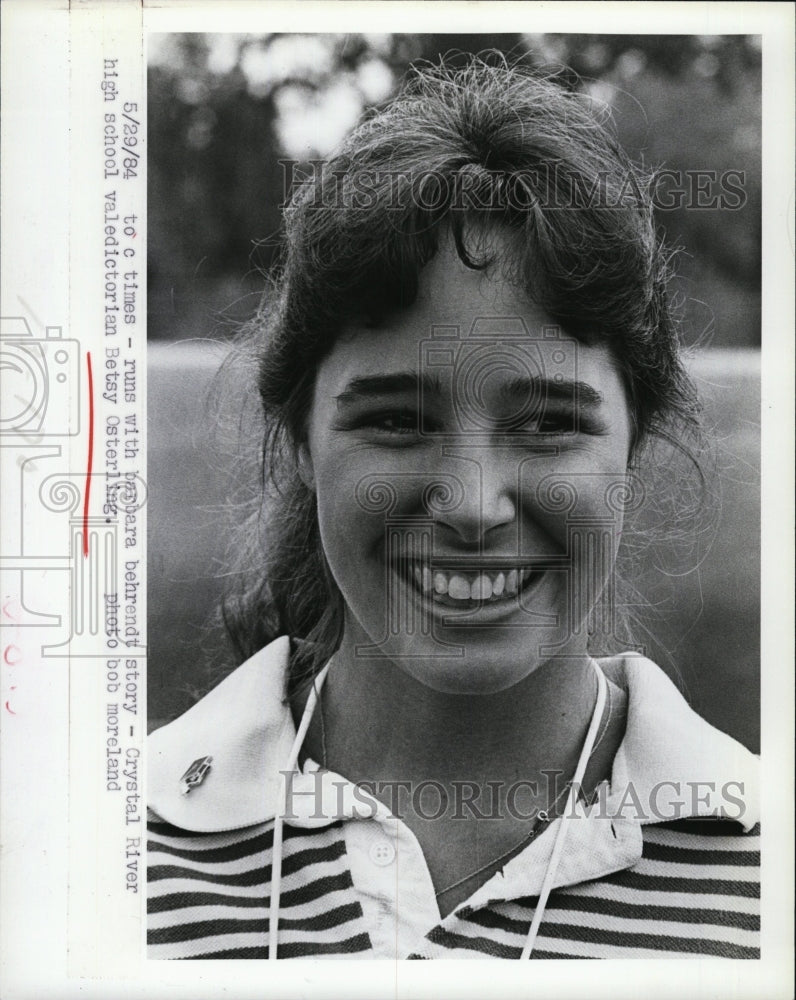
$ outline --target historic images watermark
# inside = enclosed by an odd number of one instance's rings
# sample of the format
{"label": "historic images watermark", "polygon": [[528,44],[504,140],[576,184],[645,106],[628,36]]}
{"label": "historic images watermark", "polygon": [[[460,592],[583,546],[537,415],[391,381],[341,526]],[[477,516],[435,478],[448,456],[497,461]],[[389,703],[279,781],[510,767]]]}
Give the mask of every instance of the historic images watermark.
{"label": "historic images watermark", "polygon": [[[313,208],[369,211],[378,203],[390,210],[403,211],[413,207],[425,212],[452,211],[493,211],[526,213],[530,210],[619,209],[636,206],[641,201],[638,180],[630,173],[618,183],[614,172],[603,171],[588,179],[561,164],[540,164],[537,168],[518,171],[492,171],[463,169],[459,172],[426,170],[412,174],[405,171],[362,169],[336,172],[326,161],[317,159],[305,162],[281,158],[283,189],[283,210],[289,203],[292,192],[300,185]],[[739,211],[747,205],[746,172],[741,169],[661,169],[652,174],[648,192],[656,209],[661,212],[684,210],[710,210]]]}
{"label": "historic images watermark", "polygon": [[619,793],[603,781],[588,797],[559,770],[542,770],[543,782],[520,779],[511,783],[500,780],[478,782],[465,780],[443,782],[430,777],[421,781],[397,779],[353,783],[318,769],[298,775],[293,771],[281,771],[285,784],[285,818],[288,822],[302,820],[331,822],[341,817],[374,818],[385,804],[393,816],[402,820],[410,813],[426,821],[453,820],[544,820],[564,815],[574,819],[587,817],[605,820],[627,819],[645,823],[664,823],[695,815],[713,815],[740,822],[745,813],[745,782],[733,780],[723,782],[662,780],[643,790],[630,781]]}

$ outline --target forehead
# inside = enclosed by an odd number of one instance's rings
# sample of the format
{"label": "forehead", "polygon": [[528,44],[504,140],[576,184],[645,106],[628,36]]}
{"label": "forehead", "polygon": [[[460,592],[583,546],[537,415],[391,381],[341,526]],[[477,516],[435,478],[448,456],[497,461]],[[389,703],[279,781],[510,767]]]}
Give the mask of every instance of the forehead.
{"label": "forehead", "polygon": [[566,335],[543,309],[528,300],[525,295],[502,276],[499,263],[482,272],[464,266],[449,238],[421,273],[418,294],[411,306],[396,312],[373,327],[362,321],[348,323],[319,370],[316,389],[334,394],[341,391],[350,380],[398,371],[421,373],[429,357],[447,344],[461,342],[488,354],[492,346],[509,362],[501,367],[509,378],[513,343],[519,369],[530,348],[544,370],[574,372],[611,396],[613,388],[624,398],[613,357],[607,345],[585,345]]}

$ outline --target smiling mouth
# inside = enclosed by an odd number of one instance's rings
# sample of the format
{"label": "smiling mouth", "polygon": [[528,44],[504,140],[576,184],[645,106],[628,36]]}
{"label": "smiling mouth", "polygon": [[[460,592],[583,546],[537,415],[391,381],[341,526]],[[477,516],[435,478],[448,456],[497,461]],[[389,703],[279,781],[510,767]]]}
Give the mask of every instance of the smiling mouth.
{"label": "smiling mouth", "polygon": [[468,570],[458,568],[454,570],[431,567],[427,564],[412,562],[409,573],[411,581],[424,597],[429,598],[446,605],[462,607],[515,600],[521,590],[541,575],[529,565],[489,569],[483,568]]}

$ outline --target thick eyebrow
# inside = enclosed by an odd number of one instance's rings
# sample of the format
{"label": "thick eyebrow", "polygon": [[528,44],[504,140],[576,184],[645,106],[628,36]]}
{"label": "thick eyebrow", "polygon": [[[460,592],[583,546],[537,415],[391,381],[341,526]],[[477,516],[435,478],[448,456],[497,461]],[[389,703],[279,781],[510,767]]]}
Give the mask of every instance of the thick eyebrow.
{"label": "thick eyebrow", "polygon": [[[443,395],[443,383],[437,373],[425,372],[401,371],[390,373],[382,373],[354,378],[348,383],[343,391],[335,397],[337,402],[344,405],[358,402],[364,399],[408,393],[417,394],[422,386],[424,394]],[[578,403],[590,408],[599,408],[604,400],[602,394],[586,382],[563,378],[558,380],[526,376],[518,376],[507,381],[500,389],[501,396],[508,399],[525,399],[545,393],[546,398]]]}
{"label": "thick eyebrow", "polygon": [[354,378],[348,383],[343,391],[335,397],[338,403],[344,404],[357,402],[363,399],[408,393],[417,394],[422,385],[424,393],[442,393],[442,382],[437,374],[428,372],[420,373],[409,371],[402,371],[391,373],[382,373]]}
{"label": "thick eyebrow", "polygon": [[523,376],[518,376],[508,381],[500,390],[502,397],[510,399],[524,399],[544,392],[546,398],[576,403],[591,408],[599,408],[604,401],[603,395],[592,386],[585,382],[562,377],[558,379]]}

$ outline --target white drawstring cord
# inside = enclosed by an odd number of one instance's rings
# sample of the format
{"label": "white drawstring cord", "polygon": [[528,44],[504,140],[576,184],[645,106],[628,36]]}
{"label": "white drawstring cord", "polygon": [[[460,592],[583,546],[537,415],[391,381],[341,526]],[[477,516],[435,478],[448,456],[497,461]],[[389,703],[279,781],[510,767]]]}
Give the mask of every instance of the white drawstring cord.
{"label": "white drawstring cord", "polygon": [[287,775],[295,770],[299,753],[311,721],[329,666],[328,664],[315,679],[307,700],[300,724],[287,761],[280,775],[280,808],[276,811],[273,833],[271,893],[269,908],[269,927],[268,960],[276,960],[277,956],[278,929],[281,888],[282,851],[284,815],[287,807]]}
{"label": "white drawstring cord", "polygon": [[[571,812],[596,740],[606,701],[607,683],[600,666],[592,658],[591,662],[598,678],[598,693],[593,715],[567,799],[564,815],[561,820],[535,912],[520,959],[529,959],[531,955],[561,857]],[[282,783],[281,807],[275,815],[272,861],[271,895],[269,909],[269,929],[268,960],[276,960],[281,886],[282,851],[284,815],[287,805],[287,789],[286,774],[295,770],[299,754],[329,668],[328,664],[315,680],[307,700],[300,724],[286,764],[280,776]]]}
{"label": "white drawstring cord", "polygon": [[534,915],[520,960],[529,959],[531,955],[560,861],[571,815],[575,800],[582,783],[583,777],[596,740],[606,701],[607,685],[606,678],[598,664],[592,658],[591,662],[598,676],[598,688],[597,699],[591,721],[568,796],[564,814],[561,819]]}

